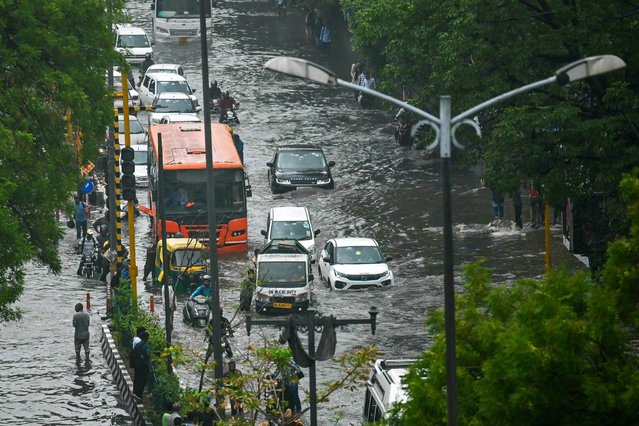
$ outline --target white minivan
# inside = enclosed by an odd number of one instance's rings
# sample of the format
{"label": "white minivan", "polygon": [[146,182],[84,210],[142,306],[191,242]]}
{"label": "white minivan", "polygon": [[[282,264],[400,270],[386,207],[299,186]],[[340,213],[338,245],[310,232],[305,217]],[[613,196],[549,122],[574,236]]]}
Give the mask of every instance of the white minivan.
{"label": "white minivan", "polygon": [[196,91],[190,87],[186,79],[178,74],[174,73],[155,73],[151,74],[147,73],[144,77],[138,89],[141,105],[146,106],[151,106],[157,95],[164,92],[179,92],[187,94],[193,101],[196,106],[198,105],[197,98],[192,94]]}
{"label": "white minivan", "polygon": [[148,53],[153,55],[152,45],[145,32],[142,28],[125,25],[117,25],[115,31],[115,49],[119,52],[123,54],[128,63],[139,64],[143,62],[146,54]]}
{"label": "white minivan", "polygon": [[265,238],[265,245],[273,240],[297,240],[310,254],[313,258],[315,251],[315,237],[320,233],[320,229],[314,229],[312,223],[310,213],[306,207],[273,207],[270,211],[267,220],[267,229],[260,232]]}

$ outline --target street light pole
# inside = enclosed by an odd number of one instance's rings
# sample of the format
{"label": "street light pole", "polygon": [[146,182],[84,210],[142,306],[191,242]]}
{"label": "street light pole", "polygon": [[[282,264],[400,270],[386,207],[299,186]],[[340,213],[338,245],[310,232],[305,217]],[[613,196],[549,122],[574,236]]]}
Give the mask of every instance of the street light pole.
{"label": "street light pole", "polygon": [[474,128],[479,137],[482,133],[477,123],[469,118],[488,107],[519,94],[527,92],[552,83],[566,84],[581,79],[610,72],[625,67],[625,62],[616,56],[602,55],[582,59],[567,65],[556,71],[555,75],[513,90],[490,99],[456,116],[451,119],[451,97],[447,96],[440,96],[440,118],[436,117],[407,103],[368,88],[339,79],[334,72],[320,65],[299,58],[283,57],[275,57],[266,62],[264,67],[269,70],[331,86],[339,86],[358,91],[376,98],[382,99],[399,106],[424,118],[412,129],[413,135],[419,126],[426,124],[435,129],[436,137],[426,149],[433,150],[439,143],[442,162],[441,174],[443,190],[444,280],[444,309],[446,340],[447,388],[447,402],[448,426],[458,426],[458,392],[456,370],[456,340],[454,290],[454,275],[450,171],[451,143],[459,148],[464,148],[455,138],[455,130],[462,124],[467,124]]}

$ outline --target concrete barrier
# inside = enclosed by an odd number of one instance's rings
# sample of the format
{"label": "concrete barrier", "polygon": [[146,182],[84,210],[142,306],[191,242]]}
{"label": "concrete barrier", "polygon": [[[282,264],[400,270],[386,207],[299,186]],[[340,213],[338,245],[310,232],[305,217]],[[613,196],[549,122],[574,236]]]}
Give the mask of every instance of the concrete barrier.
{"label": "concrete barrier", "polygon": [[133,383],[127,369],[124,361],[120,355],[113,338],[107,325],[105,323],[102,327],[101,345],[103,353],[112,372],[116,384],[119,390],[126,408],[133,421],[132,425],[139,426],[144,426],[152,424],[145,420],[146,413],[143,407],[138,405],[134,398],[132,393]]}

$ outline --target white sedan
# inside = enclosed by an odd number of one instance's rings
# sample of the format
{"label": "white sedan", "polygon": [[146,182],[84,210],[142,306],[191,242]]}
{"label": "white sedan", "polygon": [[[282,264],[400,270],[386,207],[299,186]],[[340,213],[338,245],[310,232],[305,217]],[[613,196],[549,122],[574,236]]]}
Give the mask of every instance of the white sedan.
{"label": "white sedan", "polygon": [[389,257],[384,258],[376,240],[369,238],[335,238],[328,241],[319,255],[318,262],[318,269],[321,280],[328,286],[334,290],[367,288],[373,286],[386,286],[394,283],[394,277],[386,262],[393,259]]}

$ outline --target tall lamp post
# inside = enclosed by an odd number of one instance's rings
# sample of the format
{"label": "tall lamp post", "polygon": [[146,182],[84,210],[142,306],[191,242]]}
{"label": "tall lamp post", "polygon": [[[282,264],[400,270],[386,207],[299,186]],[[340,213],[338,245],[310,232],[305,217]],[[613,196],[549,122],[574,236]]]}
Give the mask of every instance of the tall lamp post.
{"label": "tall lamp post", "polygon": [[516,95],[530,91],[552,83],[567,84],[574,81],[605,73],[625,67],[624,61],[612,54],[585,58],[567,65],[557,70],[553,76],[521,87],[492,98],[451,118],[451,96],[440,96],[440,116],[436,117],[414,106],[379,92],[339,79],[335,72],[319,65],[302,59],[289,57],[275,57],[266,62],[264,67],[269,70],[331,86],[339,86],[359,91],[365,94],[388,101],[414,113],[423,118],[413,129],[413,134],[422,123],[431,126],[436,134],[434,141],[426,148],[430,150],[440,145],[441,174],[443,194],[444,305],[446,348],[447,390],[447,414],[449,426],[458,426],[458,392],[456,370],[456,352],[453,253],[451,196],[450,171],[451,143],[460,148],[464,148],[455,137],[455,131],[461,124],[467,124],[474,128],[477,134],[481,135],[480,126],[472,118],[480,111]]}

